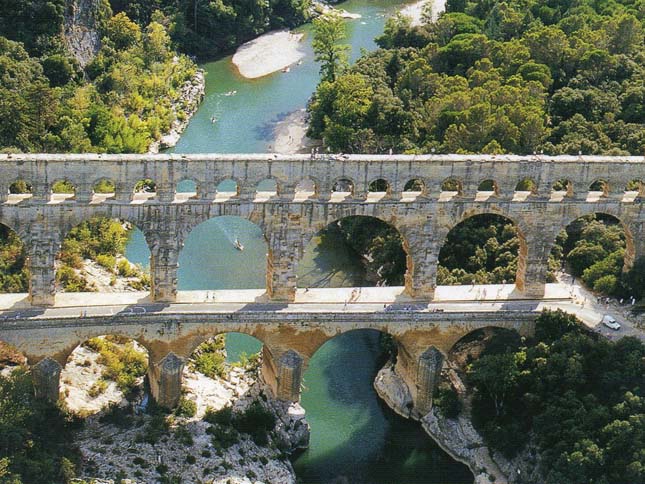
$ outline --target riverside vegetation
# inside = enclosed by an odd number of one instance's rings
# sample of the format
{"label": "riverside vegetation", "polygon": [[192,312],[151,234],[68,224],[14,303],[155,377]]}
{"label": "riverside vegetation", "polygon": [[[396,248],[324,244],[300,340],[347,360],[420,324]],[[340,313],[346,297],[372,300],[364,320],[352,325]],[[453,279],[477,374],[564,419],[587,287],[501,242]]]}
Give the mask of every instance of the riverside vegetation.
{"label": "riverside vegetation", "polygon": [[[490,339],[481,354],[464,368],[467,384],[472,392],[472,421],[489,447],[501,451],[506,457],[514,457],[530,442],[537,450],[529,462],[545,484],[575,484],[644,483],[645,477],[645,345],[636,338],[626,337],[613,343],[588,330],[573,316],[559,311],[547,312],[538,317],[535,338],[521,339],[513,332],[498,332]],[[436,400],[441,412],[451,417],[461,409],[453,404],[456,399],[443,397]]]}

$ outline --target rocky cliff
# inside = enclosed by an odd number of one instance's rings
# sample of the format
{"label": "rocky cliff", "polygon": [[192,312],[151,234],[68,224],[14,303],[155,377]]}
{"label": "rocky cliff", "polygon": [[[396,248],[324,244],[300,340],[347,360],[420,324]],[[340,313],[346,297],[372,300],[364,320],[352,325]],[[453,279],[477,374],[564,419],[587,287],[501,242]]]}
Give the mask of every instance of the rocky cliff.
{"label": "rocky cliff", "polygon": [[110,9],[109,4],[106,0],[67,0],[66,5],[64,28],[64,41],[66,46],[69,51],[77,60],[82,67],[88,64],[96,54],[100,47],[100,37],[99,30],[100,20],[109,14]]}

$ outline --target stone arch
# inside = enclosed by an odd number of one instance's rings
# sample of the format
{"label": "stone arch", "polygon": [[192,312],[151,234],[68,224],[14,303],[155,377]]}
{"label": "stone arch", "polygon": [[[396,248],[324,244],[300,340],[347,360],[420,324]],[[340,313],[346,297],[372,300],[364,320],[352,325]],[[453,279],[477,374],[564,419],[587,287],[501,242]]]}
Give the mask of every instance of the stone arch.
{"label": "stone arch", "polygon": [[382,178],[377,178],[373,180],[368,184],[368,192],[381,193],[390,193],[391,188],[390,183],[386,180]]}
{"label": "stone arch", "polygon": [[149,178],[142,178],[135,183],[133,187],[133,198],[140,201],[144,201],[158,197],[157,196],[157,183],[153,179]]}
{"label": "stone arch", "polygon": [[407,181],[404,186],[403,189],[404,192],[420,193],[421,195],[425,195],[427,192],[427,186],[425,180],[418,178],[414,178]]}
{"label": "stone arch", "polygon": [[94,194],[101,194],[106,195],[110,194],[114,196],[116,189],[116,184],[114,180],[108,177],[103,176],[97,179],[92,182],[92,190]]}
{"label": "stone arch", "polygon": [[319,191],[320,183],[316,178],[310,177],[306,177],[300,179],[296,185],[295,190],[296,193],[305,193],[312,194],[309,196],[314,196],[318,195]]}
{"label": "stone arch", "polygon": [[216,195],[238,196],[240,192],[241,182],[240,180],[234,177],[227,178],[221,179],[216,182]]}
{"label": "stone arch", "polygon": [[201,196],[202,189],[198,180],[192,177],[187,176],[179,180],[175,188],[175,194],[184,194],[180,197],[187,199],[193,198],[197,198]]}
{"label": "stone arch", "polygon": [[[494,324],[492,323],[478,328],[472,329],[464,334],[457,335],[451,342],[446,355],[449,360],[455,362],[460,366],[464,366],[480,356],[486,345],[490,344],[495,335],[501,334],[506,335],[505,341],[496,343],[504,346],[517,345],[521,344],[522,335],[517,328],[512,327],[502,324]],[[494,347],[489,349],[493,351],[498,352]],[[499,348],[500,351],[505,348]],[[457,352],[461,352],[458,356]]]}
{"label": "stone arch", "polygon": [[[60,373],[60,392],[70,411],[86,415],[97,412],[110,404],[120,402],[136,389],[141,395],[143,382],[147,374],[151,354],[147,347],[136,339],[116,333],[98,335],[84,340],[70,350]],[[123,365],[116,364],[121,361]]]}
{"label": "stone arch", "polygon": [[516,184],[515,191],[518,192],[527,192],[531,195],[538,195],[538,185],[533,178],[525,177]]}
{"label": "stone arch", "polygon": [[278,179],[274,177],[269,176],[259,181],[256,188],[256,193],[263,193],[267,194],[271,196],[276,196],[281,193],[281,187]]}
{"label": "stone arch", "polygon": [[[477,210],[469,211],[456,218],[449,226],[444,228],[445,234],[441,239],[439,254],[439,269],[444,266],[441,265],[442,253],[449,241],[451,234],[457,227],[471,219],[477,217],[494,216],[512,223],[515,228],[518,241],[517,260],[517,266],[514,283],[519,290],[524,290],[526,273],[526,261],[529,251],[527,235],[531,230],[524,221],[513,216],[501,210]],[[507,279],[507,283],[511,282]]]}
{"label": "stone arch", "polygon": [[28,360],[24,353],[14,346],[9,343],[0,340],[0,371],[7,367],[14,367],[23,366],[27,364]]}
{"label": "stone arch", "polygon": [[563,195],[561,196],[568,197],[573,197],[574,193],[574,186],[570,179],[565,178],[561,178],[554,181],[551,185],[551,190],[552,194],[559,193]]}
{"label": "stone arch", "polygon": [[268,346],[268,339],[262,333],[246,327],[227,328],[223,329],[216,326],[205,326],[194,334],[192,334],[182,342],[183,349],[180,354],[190,358],[201,345],[218,336],[232,334],[239,334],[256,340],[263,346]]}
{"label": "stone arch", "polygon": [[54,201],[61,202],[68,200],[74,200],[76,196],[77,187],[72,181],[67,178],[62,178],[54,181],[50,186],[50,200]]}
{"label": "stone arch", "polygon": [[441,192],[446,192],[453,193],[457,196],[463,195],[463,181],[457,177],[451,176],[442,181],[440,188]]}
{"label": "stone arch", "polygon": [[643,181],[640,179],[633,179],[628,182],[625,187],[625,192],[636,192],[640,195],[642,193],[644,186]]}
{"label": "stone arch", "polygon": [[477,190],[479,192],[489,192],[495,195],[499,195],[499,190],[498,185],[496,181],[492,179],[485,179],[479,183]]}
{"label": "stone arch", "polygon": [[32,184],[28,182],[28,181],[21,177],[17,177],[11,182],[8,188],[9,194],[22,195],[33,194],[33,188]]}
{"label": "stone arch", "polygon": [[600,197],[607,197],[609,194],[609,183],[604,179],[598,179],[591,183],[589,187],[589,192],[596,192],[600,194]]}
{"label": "stone arch", "polygon": [[[362,272],[357,254],[352,254],[353,248],[341,236],[343,229],[342,222],[351,219],[362,219],[355,222],[364,223],[370,220],[376,221],[386,235],[399,237],[401,244],[401,254],[394,254],[403,260],[393,259],[391,267],[384,267],[385,271],[403,269],[401,284],[391,284],[395,285],[404,285],[409,276],[405,274],[414,266],[411,259],[409,245],[402,231],[393,223],[383,218],[371,215],[356,214],[349,212],[345,214],[339,214],[317,231],[313,231],[303,238],[303,255],[298,262],[296,270],[297,276],[297,287],[355,287],[359,285],[369,287],[362,283],[356,277]],[[343,256],[334,260],[328,257],[327,262],[323,262],[325,251],[329,252],[333,249]],[[333,280],[334,276],[338,276],[332,286],[327,285]],[[322,265],[320,270],[316,266],[319,261]],[[345,269],[346,274],[341,273],[341,269]],[[405,268],[399,266],[405,263]]]}
{"label": "stone arch", "polygon": [[[218,289],[258,289],[266,287],[266,277],[270,270],[269,244],[263,226],[255,222],[253,213],[245,215],[235,215],[229,214],[206,218],[191,226],[185,228],[182,234],[183,243],[178,255],[179,267],[177,278],[178,290],[197,290],[206,291]],[[186,255],[192,251],[199,252],[201,257],[190,257]],[[250,267],[263,267],[257,274],[249,270]],[[213,250],[199,250],[200,243],[204,249],[213,248]],[[236,239],[243,250],[236,248]]]}
{"label": "stone arch", "polygon": [[[114,276],[121,275],[125,277],[133,277],[126,275],[131,271],[133,275],[135,271],[140,271],[135,266],[139,264],[144,267],[148,264],[151,268],[153,264],[155,241],[155,234],[146,230],[144,226],[139,225],[139,221],[134,221],[129,218],[110,216],[106,211],[102,210],[85,216],[70,218],[61,226],[60,243],[54,256],[57,262],[56,288],[59,293],[62,285],[66,285],[73,276],[69,269],[64,269],[61,275],[61,264],[75,269],[74,273],[78,275],[76,271],[81,269],[80,265],[85,258],[81,255],[93,255],[97,258],[92,260]],[[114,260],[116,265],[112,268],[108,267],[108,259],[104,257],[98,258],[99,254],[109,255],[100,251],[104,248],[101,243],[93,247],[85,242],[81,243],[68,242],[69,237],[82,237],[81,233],[74,232],[85,223],[88,228],[92,227],[97,231],[103,231],[99,225],[104,221],[116,221],[130,226],[128,230],[137,232],[141,234],[145,243],[145,254],[142,254],[144,259],[147,253],[147,261],[142,260],[131,262],[125,256],[125,251],[132,232],[127,235],[128,239],[124,243],[123,252],[115,254],[122,257]],[[128,265],[119,261],[124,259],[128,260]]]}
{"label": "stone arch", "polygon": [[332,182],[331,187],[331,193],[349,193],[349,196],[353,196],[355,192],[356,184],[351,178],[347,177],[339,177]]}

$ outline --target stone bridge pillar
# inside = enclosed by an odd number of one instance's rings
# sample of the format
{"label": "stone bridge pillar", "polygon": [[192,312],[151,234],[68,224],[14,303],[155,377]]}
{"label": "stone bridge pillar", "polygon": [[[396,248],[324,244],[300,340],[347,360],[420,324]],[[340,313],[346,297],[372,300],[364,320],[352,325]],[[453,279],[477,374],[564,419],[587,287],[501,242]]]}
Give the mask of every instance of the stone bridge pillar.
{"label": "stone bridge pillar", "polygon": [[300,213],[287,213],[270,224],[270,228],[266,234],[269,244],[269,252],[267,260],[267,293],[272,300],[289,302],[294,300],[295,296],[297,281],[296,271],[298,262],[304,254],[305,239],[303,231],[307,229],[301,225]]}
{"label": "stone bridge pillar", "polygon": [[292,349],[281,352],[275,348],[271,349],[267,345],[263,345],[263,360],[262,375],[265,382],[271,389],[275,398],[283,401],[296,402],[300,401],[300,392],[302,380],[302,376],[304,372],[304,359],[299,353]]}
{"label": "stone bridge pillar", "polygon": [[28,264],[30,272],[29,289],[30,299],[31,305],[42,306],[50,306],[54,304],[56,288],[56,278],[55,259],[60,246],[57,235],[59,234],[47,226],[39,224],[34,224],[29,229],[29,240],[25,240],[28,248]]}
{"label": "stone bridge pillar", "polygon": [[520,250],[518,262],[518,277],[516,281],[517,288],[524,293],[525,297],[536,298],[540,298],[544,297],[548,268],[548,259],[552,245],[556,235],[549,230],[542,224],[537,224],[525,238],[525,246],[520,245]]}
{"label": "stone bridge pillar", "polygon": [[407,293],[412,296],[421,300],[433,300],[436,286],[436,275],[438,263],[439,245],[437,239],[433,236],[431,224],[426,221],[426,223],[421,222],[417,225],[413,225],[399,228],[404,240],[404,247],[407,253],[407,269],[405,277],[405,284]]}
{"label": "stone bridge pillar", "polygon": [[431,409],[434,392],[439,382],[445,356],[442,351],[433,346],[403,344],[399,341],[397,359],[395,371],[407,386],[411,394],[414,414],[425,416]]}
{"label": "stone bridge pillar", "polygon": [[60,382],[60,375],[62,370],[62,366],[58,362],[51,358],[45,358],[33,365],[31,369],[34,388],[36,397],[48,400],[55,403],[59,400]]}
{"label": "stone bridge pillar", "polygon": [[163,407],[171,409],[177,405],[181,396],[182,376],[183,369],[185,365],[185,360],[171,351],[158,361],[153,361],[152,356],[149,363],[148,376],[151,392],[156,403]]}
{"label": "stone bridge pillar", "polygon": [[168,222],[160,222],[155,232],[156,239],[152,242],[150,267],[152,284],[151,291],[153,300],[160,302],[176,302],[178,277],[177,277],[179,253],[180,249],[183,244],[183,240],[176,228],[171,217],[169,217]]}

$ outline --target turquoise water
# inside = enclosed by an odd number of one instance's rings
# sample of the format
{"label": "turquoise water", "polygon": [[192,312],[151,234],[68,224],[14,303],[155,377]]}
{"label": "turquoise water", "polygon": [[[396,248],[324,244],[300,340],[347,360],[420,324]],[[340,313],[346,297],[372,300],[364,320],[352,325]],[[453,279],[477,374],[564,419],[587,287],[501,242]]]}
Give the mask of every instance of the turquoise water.
{"label": "turquoise water", "polygon": [[[310,448],[293,462],[301,484],[336,483],[369,484],[466,484],[473,480],[466,467],[453,461],[424,433],[419,424],[399,418],[378,399],[372,387],[373,378],[382,364],[377,332],[365,330],[347,333],[330,340],[314,354],[305,375],[302,400],[312,432]],[[301,65],[292,67],[289,73],[277,73],[258,80],[246,80],[238,76],[228,57],[203,65],[207,73],[206,98],[173,151],[180,153],[218,152],[270,152],[275,125],[293,111],[304,108],[318,81],[318,66],[312,61],[310,26],[305,26],[307,56]],[[191,232],[180,255],[178,280],[179,290],[260,288],[265,286],[267,246],[260,229],[248,221],[233,217],[221,217],[205,222]],[[362,268],[342,243],[315,244],[307,250],[298,272],[300,287],[334,287],[359,285],[363,276]],[[386,17],[395,11],[401,2],[386,0],[352,0],[341,4],[344,9],[363,15],[361,19],[348,21],[349,42],[352,46],[351,59],[357,59],[361,49],[375,49],[373,38],[381,33]],[[248,336],[233,333],[227,336],[228,360],[237,361],[241,352],[251,353],[260,350],[260,342]],[[147,265],[149,254],[142,233],[134,231],[125,254],[133,262]],[[233,249],[232,242],[236,237],[246,246],[243,252]],[[179,191],[194,191],[194,186],[184,183]]]}

